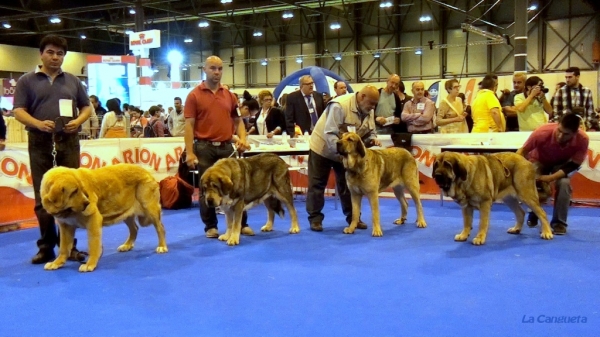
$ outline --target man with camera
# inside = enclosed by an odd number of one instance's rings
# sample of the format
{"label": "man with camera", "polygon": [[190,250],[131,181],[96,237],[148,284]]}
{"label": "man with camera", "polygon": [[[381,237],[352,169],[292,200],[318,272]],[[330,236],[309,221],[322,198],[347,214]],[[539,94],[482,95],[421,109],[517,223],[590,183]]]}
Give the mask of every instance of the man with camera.
{"label": "man with camera", "polygon": [[558,122],[563,115],[569,112],[573,112],[579,115],[583,119],[583,123],[587,131],[596,131],[600,129],[598,125],[598,115],[594,110],[591,89],[582,86],[579,82],[580,70],[578,67],[569,67],[566,71],[565,75],[566,83],[554,96],[552,122]]}
{"label": "man with camera", "polygon": [[548,118],[546,114],[550,114],[552,111],[552,107],[546,98],[545,94],[549,91],[544,85],[543,81],[538,76],[532,76],[525,81],[525,93],[523,93],[516,95],[514,101],[517,113],[519,129],[521,131],[532,131],[536,129],[547,122]]}

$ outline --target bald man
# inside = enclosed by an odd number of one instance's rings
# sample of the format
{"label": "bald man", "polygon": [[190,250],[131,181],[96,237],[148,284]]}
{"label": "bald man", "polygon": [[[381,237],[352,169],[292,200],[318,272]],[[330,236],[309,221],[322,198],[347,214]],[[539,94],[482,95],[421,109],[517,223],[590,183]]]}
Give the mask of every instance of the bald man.
{"label": "bald man", "polygon": [[375,120],[378,134],[389,134],[401,132],[406,132],[406,127],[405,123],[402,123],[401,114],[404,104],[399,95],[399,89],[401,82],[400,76],[396,74],[392,74],[388,76],[386,88],[379,89],[380,99],[375,109]]}
{"label": "bald man", "polygon": [[[379,100],[379,92],[374,86],[368,85],[355,94],[348,94],[335,98],[328,104],[326,109],[317,122],[310,138],[310,149],[308,163],[308,191],[306,205],[311,231],[322,231],[324,216],[322,212],[324,205],[324,192],[331,169],[334,170],[336,181],[337,191],[347,223],[350,224],[352,217],[352,210],[351,197],[346,183],[345,172],[336,144],[341,134],[347,131],[349,127],[354,127],[356,133],[360,135],[367,147],[381,145],[375,134],[374,108]],[[361,220],[357,228],[366,229],[367,225]]]}
{"label": "bald man", "polygon": [[414,82],[412,86],[412,92],[414,96],[411,100],[405,103],[401,116],[402,120],[407,123],[408,132],[414,134],[426,134],[433,133],[433,119],[436,109],[434,102],[428,98],[424,97],[425,91],[423,82]]}

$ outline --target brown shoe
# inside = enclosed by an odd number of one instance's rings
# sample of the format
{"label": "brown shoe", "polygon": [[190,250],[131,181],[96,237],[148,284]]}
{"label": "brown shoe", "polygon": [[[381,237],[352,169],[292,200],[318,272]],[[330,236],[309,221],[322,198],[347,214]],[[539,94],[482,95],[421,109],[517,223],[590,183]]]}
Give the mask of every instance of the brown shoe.
{"label": "brown shoe", "polygon": [[211,229],[207,230],[205,234],[207,238],[218,238],[219,235],[218,230],[217,228],[209,228]]}
{"label": "brown shoe", "polygon": [[556,235],[565,235],[567,232],[567,228],[564,224],[560,223],[554,223],[556,224],[551,224],[551,225],[553,229],[553,233]]}
{"label": "brown shoe", "polygon": [[367,224],[362,221],[359,221],[356,228],[363,230],[367,229],[368,228]]}
{"label": "brown shoe", "polygon": [[253,231],[249,226],[246,226],[241,228],[241,234],[244,235],[249,236],[253,236],[256,234]]}
{"label": "brown shoe", "polygon": [[322,223],[320,222],[311,222],[310,227],[311,230],[313,231],[322,232],[323,230]]}
{"label": "brown shoe", "polygon": [[31,259],[31,263],[34,264],[43,264],[49,262],[50,262],[56,259],[56,254],[55,256],[54,250],[42,249],[40,249],[36,255]]}
{"label": "brown shoe", "polygon": [[70,255],[68,258],[68,260],[77,262],[84,263],[86,259],[86,258],[89,254],[86,252],[79,251],[75,248],[74,247],[71,251]]}

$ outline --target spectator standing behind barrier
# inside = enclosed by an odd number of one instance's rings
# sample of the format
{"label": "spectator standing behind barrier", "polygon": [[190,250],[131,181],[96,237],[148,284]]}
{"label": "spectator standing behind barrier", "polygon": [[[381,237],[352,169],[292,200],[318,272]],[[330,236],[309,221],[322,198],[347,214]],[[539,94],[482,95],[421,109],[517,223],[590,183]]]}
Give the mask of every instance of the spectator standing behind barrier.
{"label": "spectator standing behind barrier", "polygon": [[471,106],[471,111],[474,125],[473,126],[472,133],[503,132],[505,131],[505,121],[504,116],[501,111],[501,105],[493,90],[496,86],[496,82],[492,75],[487,75],[481,82],[481,88],[478,92]]}
{"label": "spectator standing behind barrier", "polygon": [[406,132],[407,125],[401,119],[401,115],[403,107],[402,102],[397,92],[401,81],[400,76],[396,74],[392,74],[388,76],[385,88],[379,89],[380,98],[375,109],[375,114],[376,130],[378,134],[390,134],[400,132]]}
{"label": "spectator standing behind barrier", "polygon": [[288,95],[285,107],[286,131],[290,137],[295,137],[295,126],[298,125],[301,130],[301,134],[312,131],[319,118],[323,112],[324,108],[324,103],[322,95],[314,92],[314,82],[311,76],[305,75],[300,78],[300,89]]}
{"label": "spectator standing behind barrier", "polygon": [[[206,75],[206,79],[189,93],[186,99],[184,110],[186,121],[184,138],[187,151],[186,163],[190,167],[198,167],[200,178],[203,173],[219,159],[231,157],[234,151],[244,151],[250,148],[248,144],[244,124],[237,111],[237,102],[234,95],[229,91],[223,88],[220,83],[223,71],[223,62],[218,56],[211,56],[206,59],[203,69]],[[202,194],[199,201],[200,214],[205,226],[205,234],[207,238],[218,238],[217,219],[215,209],[207,206]],[[246,224],[247,215],[244,211],[242,222],[242,235],[254,235],[253,230]],[[235,131],[239,139],[235,143],[236,150],[231,142]]]}
{"label": "spectator standing behind barrier", "polygon": [[554,95],[553,112],[552,121],[557,122],[563,114],[570,112],[574,112],[582,117],[586,130],[599,131],[598,116],[594,110],[593,104],[592,93],[590,89],[581,85],[579,81],[580,75],[580,71],[578,67],[571,67],[566,70],[565,76],[566,84]]}
{"label": "spectator standing behind barrier", "polygon": [[[238,111],[239,115],[242,119],[246,130],[248,134],[256,133],[256,115],[259,111],[260,107],[258,103],[255,99],[251,98],[243,101],[240,105]],[[235,134],[232,138],[237,141]]]}
{"label": "spectator standing behind barrier", "polygon": [[448,93],[447,97],[443,100],[440,103],[437,115],[437,124],[440,133],[468,133],[468,127],[465,119],[467,115],[464,109],[462,99],[458,96],[460,88],[461,87],[457,79],[452,79],[445,82],[445,88]]}
{"label": "spectator standing behind barrier", "polygon": [[[61,67],[67,52],[67,41],[63,38],[53,35],[46,35],[41,41],[39,49],[42,65],[37,67],[35,71],[25,74],[18,80],[14,100],[14,111],[16,120],[24,124],[28,132],[28,149],[35,201],[34,211],[38,219],[41,237],[37,242],[39,252],[30,260],[34,265],[49,262],[55,259],[54,247],[59,243],[59,239],[54,218],[45,211],[41,203],[40,188],[42,178],[45,173],[52,168],[54,159],[57,165],[73,168],[78,168],[80,164],[80,149],[78,133],[81,124],[90,117],[91,107],[89,98],[81,82],[76,76],[62,71]],[[61,117],[59,100],[67,99],[72,101],[73,118],[65,119]],[[84,253],[79,253],[75,247],[75,242],[69,259],[83,261],[85,257]],[[54,146],[57,152],[56,157],[52,155]],[[75,110],[79,108],[79,114],[75,117]],[[63,131],[54,133],[58,128]]]}
{"label": "spectator standing behind barrier", "polygon": [[174,97],[174,110],[169,112],[168,124],[168,128],[170,132],[171,136],[176,137],[184,136],[185,122],[185,118],[183,112],[183,108],[182,101],[180,97]]}
{"label": "spectator standing behind barrier", "polygon": [[347,86],[345,82],[340,80],[341,81],[336,81],[334,84],[334,90],[336,95],[331,99],[347,94]]}
{"label": "spectator standing behind barrier", "polygon": [[552,107],[546,98],[544,90],[544,84],[540,77],[532,76],[526,80],[525,87],[525,93],[518,94],[515,98],[516,110],[518,115],[519,131],[532,131],[536,129],[540,126],[547,123],[549,117],[545,114],[550,114],[552,111]]}
{"label": "spectator standing behind barrier", "polygon": [[[566,86],[566,82],[558,82],[555,87],[555,91],[551,98],[550,103],[551,106],[554,107],[554,98],[556,95],[565,84]],[[549,121],[553,121],[553,110],[549,115]]]}
{"label": "spectator standing behind barrier", "polygon": [[500,99],[502,110],[506,120],[506,131],[521,131],[519,121],[518,112],[516,108],[515,95],[522,94],[525,90],[525,83],[527,79],[527,74],[520,72],[513,75],[513,90],[509,92],[504,92]]}
{"label": "spectator standing behind barrier", "polygon": [[99,132],[99,119],[95,112],[95,110],[93,104],[91,104],[91,111],[90,118],[83,123],[81,127],[81,134],[87,139],[96,139]]}
{"label": "spectator standing behind barrier", "polygon": [[275,135],[280,135],[285,129],[285,116],[281,110],[272,106],[273,100],[273,96],[269,90],[262,90],[258,95],[259,102],[262,107],[259,113],[256,117],[256,120],[254,130],[251,130],[250,134],[266,135],[268,139],[271,138]]}
{"label": "spectator standing behind barrier", "polygon": [[436,109],[434,102],[424,96],[425,91],[423,82],[414,82],[412,86],[412,92],[414,96],[411,100],[405,103],[401,116],[402,119],[407,125],[408,132],[414,134],[424,134],[433,133],[433,120]]}
{"label": "spectator standing behind barrier", "polygon": [[[566,113],[559,123],[544,124],[533,132],[523,146],[517,152],[533,162],[539,175],[538,180],[543,183],[555,182],[554,209],[551,224],[555,235],[567,234],[567,218],[572,192],[572,188],[570,184],[570,177],[579,169],[586,157],[589,144],[589,139],[585,132],[580,129],[580,121],[581,117],[573,113]],[[532,227],[537,225],[538,220],[534,213],[529,213],[527,224]]]}
{"label": "spectator standing behind barrier", "polygon": [[105,113],[107,113],[107,111],[100,103],[97,96],[95,95],[90,95],[89,97],[91,103],[98,118],[101,120]]}
{"label": "spectator standing behind barrier", "polygon": [[[347,126],[354,126],[356,130],[368,147],[381,145],[376,136],[373,110],[379,98],[379,93],[373,85],[367,85],[357,93],[342,96],[333,100],[328,104],[327,109],[319,119],[310,137],[310,147],[308,163],[308,189],[306,207],[311,231],[322,231],[324,199],[324,191],[327,184],[331,169],[333,169],[336,179],[336,186],[347,223],[350,224],[352,219],[352,208],[351,197],[345,177],[345,170],[340,156],[337,152],[337,142],[342,133],[347,131]],[[366,229],[367,225],[360,220],[357,228]]]}
{"label": "spectator standing behind barrier", "polygon": [[[149,131],[144,131],[144,137],[166,137],[164,132],[165,128],[161,116],[161,109],[157,106],[151,106],[149,109],[150,118],[147,125],[147,128],[150,128],[151,132]],[[143,129],[146,130],[146,128]]]}
{"label": "spectator standing behind barrier", "polygon": [[128,133],[129,123],[123,111],[121,111],[120,106],[118,100],[113,98],[107,101],[106,105],[109,111],[104,116],[101,127],[100,132],[99,138],[124,138],[128,137]]}

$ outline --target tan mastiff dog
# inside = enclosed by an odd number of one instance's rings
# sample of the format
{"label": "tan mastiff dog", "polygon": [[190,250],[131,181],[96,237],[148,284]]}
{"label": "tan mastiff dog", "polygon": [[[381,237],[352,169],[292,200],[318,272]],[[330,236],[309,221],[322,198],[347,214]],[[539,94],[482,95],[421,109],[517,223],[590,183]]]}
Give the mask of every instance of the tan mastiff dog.
{"label": "tan mastiff dog", "polygon": [[384,236],[380,224],[379,199],[379,193],[387,188],[392,187],[395,195],[401,205],[401,216],[393,222],[399,226],[406,221],[408,205],[404,195],[404,189],[408,190],[416,206],[417,212],[417,227],[422,228],[427,227],[423,214],[423,210],[419,194],[419,180],[417,163],[411,154],[406,150],[401,148],[373,149],[367,149],[359,135],[355,133],[345,133],[337,144],[337,151],[341,155],[346,172],[346,178],[352,200],[352,221],[349,227],[344,228],[344,233],[353,234],[360,218],[362,196],[366,195],[370,203],[373,219],[373,226],[372,235],[376,237]]}
{"label": "tan mastiff dog", "polygon": [[94,270],[102,253],[102,227],[125,221],[129,229],[129,236],[125,243],[118,247],[118,251],[123,252],[131,250],[134,246],[138,231],[135,217],[141,227],[154,225],[158,235],[157,253],[164,253],[168,251],[165,239],[165,232],[161,219],[161,211],[159,185],[151,174],[143,168],[132,164],[118,164],[93,170],[82,168],[76,169],[56,167],[48,171],[42,179],[41,188],[42,205],[48,213],[55,217],[60,229],[60,241],[59,254],[55,261],[47,263],[44,268],[48,270],[54,270],[63,266],[68,257],[73,245],[74,234],[77,227],[86,228],[88,237],[89,257],[87,262],[79,267],[79,272],[90,272]]}
{"label": "tan mastiff dog", "polygon": [[484,245],[486,238],[492,204],[495,200],[503,200],[516,215],[516,225],[508,229],[509,234],[519,234],[523,225],[525,213],[519,204],[519,200],[527,205],[538,216],[542,223],[541,230],[541,238],[551,240],[553,236],[546,214],[540,204],[536,187],[536,175],[534,165],[521,156],[515,153],[509,152],[484,155],[467,155],[451,152],[444,152],[436,156],[433,168],[433,176],[437,184],[443,191],[444,195],[450,197],[462,207],[464,229],[454,237],[456,241],[466,241],[471,232],[474,209],[478,209],[480,213],[479,231],[473,241],[473,245]]}

